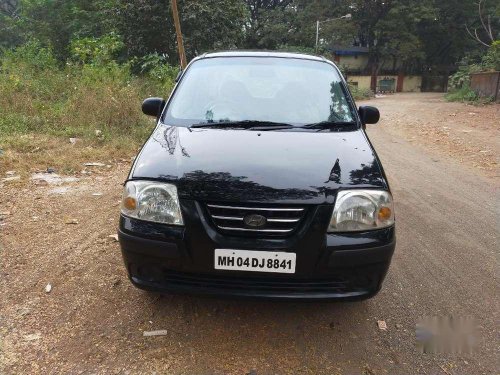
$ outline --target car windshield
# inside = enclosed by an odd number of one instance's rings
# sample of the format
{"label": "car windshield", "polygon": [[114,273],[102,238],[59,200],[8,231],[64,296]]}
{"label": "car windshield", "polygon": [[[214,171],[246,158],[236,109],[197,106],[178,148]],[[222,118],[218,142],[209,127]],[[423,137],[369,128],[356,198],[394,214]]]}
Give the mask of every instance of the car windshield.
{"label": "car windshield", "polygon": [[354,122],[353,109],[346,97],[340,77],[336,69],[326,62],[305,59],[270,57],[216,57],[197,60],[188,68],[168,106],[163,121],[170,125],[190,126],[194,124],[218,124],[226,122],[255,121],[289,124],[296,126],[322,122]]}

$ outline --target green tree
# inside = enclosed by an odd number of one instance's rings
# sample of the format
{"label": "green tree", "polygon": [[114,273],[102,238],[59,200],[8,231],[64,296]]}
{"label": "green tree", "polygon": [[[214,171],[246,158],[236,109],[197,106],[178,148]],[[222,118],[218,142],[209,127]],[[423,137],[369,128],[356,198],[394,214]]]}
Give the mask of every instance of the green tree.
{"label": "green tree", "polygon": [[[15,45],[34,38],[51,47],[58,58],[63,62],[69,55],[69,45],[71,40],[75,38],[90,37],[94,36],[98,37],[106,34],[115,29],[109,13],[115,4],[115,0],[98,1],[94,0],[22,0],[18,4],[15,16],[0,24],[0,30],[6,29],[18,35],[2,44]],[[1,41],[6,37],[0,37]]]}
{"label": "green tree", "polygon": [[399,65],[399,71],[409,72],[420,69],[425,58],[425,53],[423,47],[424,41],[422,41],[418,34],[418,26],[425,21],[436,21],[436,15],[432,0],[423,0],[419,1],[411,0],[395,0],[390,3],[386,16],[377,23],[375,27],[375,32],[376,44],[372,46],[370,53],[378,56],[379,61],[385,59],[392,61],[392,65],[389,70],[395,71]]}
{"label": "green tree", "polygon": [[293,0],[243,0],[247,7],[249,16],[245,25],[245,38],[243,46],[250,49],[275,49],[280,45],[289,43],[290,32],[293,32],[290,27],[296,14]]}
{"label": "green tree", "polygon": [[418,25],[425,20],[435,18],[432,0],[356,0],[351,3],[353,21],[358,27],[358,39],[360,44],[369,48],[369,72],[374,75],[378,75],[384,61],[392,61],[392,69],[395,69],[398,64],[402,64],[407,70],[421,61],[425,56],[422,52],[422,42],[417,34]]}
{"label": "green tree", "polygon": [[471,38],[482,45],[488,47],[500,36],[500,3],[493,4],[485,0],[479,0],[477,4],[477,15],[472,22],[474,24],[470,27],[466,24],[465,26],[466,30]]}
{"label": "green tree", "polygon": [[146,0],[122,0],[117,9],[117,21],[119,31],[124,40],[128,57],[144,56],[155,52],[168,55],[173,60],[175,53],[175,31],[172,19],[169,5],[166,1]]}
{"label": "green tree", "polygon": [[421,48],[425,56],[423,70],[433,70],[447,74],[460,59],[462,59],[466,51],[473,51],[477,50],[472,40],[467,37],[466,31],[464,26],[470,19],[474,11],[474,4],[469,0],[434,1],[435,13],[435,17],[422,20],[417,27],[419,38],[422,41]]}
{"label": "green tree", "polygon": [[24,41],[22,33],[18,26],[19,15],[20,9],[20,5],[18,0],[7,0],[0,2],[0,48],[6,48],[18,45]]}
{"label": "green tree", "polygon": [[[195,0],[178,0],[178,5],[187,56],[191,58],[198,54],[217,49],[230,49],[239,46],[243,36],[243,27],[247,17],[244,5],[240,0],[207,0],[202,2]],[[176,45],[175,30],[169,1],[145,0],[122,0],[119,9],[119,29],[124,38],[127,50],[129,56],[143,56],[153,53],[166,54],[171,63],[178,63]]]}
{"label": "green tree", "polygon": [[185,37],[185,45],[187,56],[192,57],[207,51],[230,49],[234,49],[240,46],[244,38],[243,29],[244,24],[247,19],[247,12],[243,2],[240,0],[206,0],[202,1],[192,0],[184,0],[179,2],[180,15],[182,26],[182,30]]}
{"label": "green tree", "polygon": [[319,52],[324,54],[324,47],[336,45],[350,45],[354,43],[357,35],[357,29],[355,24],[352,20],[338,19],[353,12],[349,1],[341,0],[316,0],[312,1],[306,0],[295,1],[299,10],[297,17],[297,21],[300,26],[296,27],[297,33],[295,42],[313,47],[315,46],[316,32],[316,22],[321,21],[319,35],[320,45]]}
{"label": "green tree", "polygon": [[[452,0],[198,0],[178,0],[182,30],[188,58],[213,50],[240,48],[315,52],[316,21],[327,21],[351,13],[353,18],[320,23],[320,53],[324,53],[326,47],[334,45],[348,46],[352,45],[368,47],[370,51],[367,73],[377,74],[384,70],[415,72],[434,70],[445,74],[454,69],[459,61],[479,63],[494,39],[500,39],[500,3],[490,0]],[[0,48],[14,47],[35,39],[52,51],[60,63],[66,61],[79,42],[83,54],[91,52],[87,48],[99,49],[101,45],[119,45],[123,47],[112,52],[113,59],[135,61],[140,72],[142,59],[152,54],[171,64],[178,64],[175,30],[169,0],[2,0],[0,4]],[[117,44],[104,38],[113,34]]]}
{"label": "green tree", "polygon": [[483,57],[482,60],[482,65],[483,69],[500,71],[500,40],[497,40],[492,43],[487,52]]}

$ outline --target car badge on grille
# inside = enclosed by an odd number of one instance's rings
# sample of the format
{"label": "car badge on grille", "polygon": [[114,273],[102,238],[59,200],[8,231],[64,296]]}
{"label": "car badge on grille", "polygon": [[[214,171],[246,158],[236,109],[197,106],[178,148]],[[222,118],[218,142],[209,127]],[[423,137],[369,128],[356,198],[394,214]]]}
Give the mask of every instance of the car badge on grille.
{"label": "car badge on grille", "polygon": [[262,227],[266,224],[267,220],[264,216],[257,214],[250,214],[245,216],[243,220],[246,225],[250,227],[257,228]]}

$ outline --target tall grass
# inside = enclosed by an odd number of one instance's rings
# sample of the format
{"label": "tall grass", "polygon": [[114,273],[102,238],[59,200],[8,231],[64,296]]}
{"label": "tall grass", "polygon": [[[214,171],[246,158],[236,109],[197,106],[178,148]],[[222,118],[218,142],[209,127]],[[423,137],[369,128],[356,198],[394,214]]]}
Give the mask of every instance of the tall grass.
{"label": "tall grass", "polygon": [[[145,139],[155,124],[142,113],[139,105],[146,96],[168,96],[176,73],[174,68],[169,68],[166,75],[159,77],[157,71],[166,69],[156,68],[156,78],[149,74],[138,76],[131,74],[130,65],[107,61],[100,64],[70,61],[61,67],[52,55],[50,49],[44,48],[34,41],[15,50],[5,51],[0,57],[0,150],[0,173],[10,168],[39,169],[49,166],[58,166],[68,171],[77,170],[84,158],[111,158],[124,157],[132,154]],[[72,146],[68,138],[79,138],[78,144]]]}
{"label": "tall grass", "polygon": [[355,100],[366,100],[374,97],[375,95],[373,91],[369,88],[361,88],[357,86],[351,85],[349,85],[349,88]]}
{"label": "tall grass", "polygon": [[452,102],[468,102],[472,104],[482,104],[491,103],[494,99],[490,97],[482,97],[476,92],[465,82],[461,87],[452,89],[444,95],[446,100]]}

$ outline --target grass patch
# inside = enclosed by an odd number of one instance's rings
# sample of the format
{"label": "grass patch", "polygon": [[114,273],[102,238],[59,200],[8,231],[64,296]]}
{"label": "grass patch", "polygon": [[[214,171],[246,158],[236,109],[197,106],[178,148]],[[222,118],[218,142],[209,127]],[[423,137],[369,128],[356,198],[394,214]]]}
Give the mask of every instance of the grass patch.
{"label": "grass patch", "polygon": [[464,84],[462,87],[450,90],[449,92],[445,94],[445,100],[452,102],[467,102],[473,104],[487,104],[492,102],[494,98],[488,97],[482,97],[477,94],[468,84]]}
{"label": "grass patch", "polygon": [[369,99],[374,97],[375,95],[371,89],[367,88],[360,88],[357,86],[349,85],[349,88],[355,100],[364,100]]}
{"label": "grass patch", "polygon": [[135,155],[142,142],[147,136],[152,128],[149,128],[141,140],[126,136],[121,136],[109,141],[85,139],[79,139],[75,144],[71,144],[68,139],[44,134],[34,133],[12,136],[2,137],[3,152],[1,156],[0,174],[3,175],[6,171],[14,170],[24,177],[37,170],[44,170],[49,167],[55,168],[58,173],[69,174],[78,173],[84,169],[83,162],[101,162],[107,164],[112,164],[118,161],[129,161],[131,157]]}
{"label": "grass patch", "polygon": [[[68,173],[81,171],[83,162],[96,161],[107,163],[115,159],[130,158],[145,140],[154,127],[154,120],[142,114],[140,106],[143,99],[149,96],[168,95],[173,83],[173,78],[161,81],[147,75],[140,77],[131,74],[129,64],[118,64],[113,61],[100,65],[68,62],[63,68],[57,66],[48,49],[27,45],[13,51],[7,51],[0,58],[0,177],[8,170],[15,170],[20,173],[52,167]],[[75,144],[70,143],[69,138],[78,138]],[[175,75],[175,70],[171,68],[171,75]]]}

